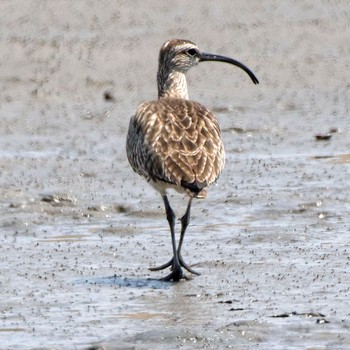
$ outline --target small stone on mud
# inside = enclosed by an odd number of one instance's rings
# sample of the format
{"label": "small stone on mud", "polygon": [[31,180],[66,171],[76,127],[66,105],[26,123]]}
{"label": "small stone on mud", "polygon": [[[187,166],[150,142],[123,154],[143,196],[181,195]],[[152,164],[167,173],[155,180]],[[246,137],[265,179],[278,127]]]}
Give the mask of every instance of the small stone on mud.
{"label": "small stone on mud", "polygon": [[106,101],[111,102],[115,102],[115,99],[111,92],[106,91],[106,93],[105,91],[103,95],[105,100]]}
{"label": "small stone on mud", "polygon": [[324,318],[320,319],[317,319],[316,322],[318,324],[322,324],[331,323],[329,321]]}
{"label": "small stone on mud", "polygon": [[324,134],[316,134],[315,136],[316,140],[321,141],[329,140],[332,136],[332,134],[330,133],[326,133]]}
{"label": "small stone on mud", "polygon": [[125,213],[129,210],[128,209],[125,205],[119,204],[120,205],[115,205],[114,208],[115,211],[119,213]]}

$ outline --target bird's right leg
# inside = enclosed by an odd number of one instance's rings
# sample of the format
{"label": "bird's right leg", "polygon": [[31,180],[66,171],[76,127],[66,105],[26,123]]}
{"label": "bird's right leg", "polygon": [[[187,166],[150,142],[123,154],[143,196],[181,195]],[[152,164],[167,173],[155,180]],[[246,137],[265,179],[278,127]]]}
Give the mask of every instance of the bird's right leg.
{"label": "bird's right leg", "polygon": [[174,212],[171,207],[166,195],[164,194],[163,199],[165,207],[167,219],[169,224],[171,235],[172,244],[173,252],[173,257],[170,261],[165,264],[155,268],[150,268],[150,270],[155,271],[164,269],[171,266],[171,273],[160,280],[167,281],[171,281],[169,280],[178,281],[182,278],[185,278],[185,276],[180,265],[176,246],[175,229],[175,220],[176,218]]}

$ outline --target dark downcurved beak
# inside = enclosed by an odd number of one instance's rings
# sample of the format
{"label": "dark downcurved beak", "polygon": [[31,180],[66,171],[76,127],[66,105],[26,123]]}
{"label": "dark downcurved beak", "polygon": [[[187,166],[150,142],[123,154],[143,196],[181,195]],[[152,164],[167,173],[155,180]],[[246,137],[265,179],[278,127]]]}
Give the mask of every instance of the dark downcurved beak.
{"label": "dark downcurved beak", "polygon": [[199,60],[200,62],[207,61],[217,61],[224,62],[235,65],[242,69],[249,75],[252,80],[254,84],[259,84],[259,81],[251,70],[243,64],[236,60],[228,57],[213,54],[202,52],[201,51]]}

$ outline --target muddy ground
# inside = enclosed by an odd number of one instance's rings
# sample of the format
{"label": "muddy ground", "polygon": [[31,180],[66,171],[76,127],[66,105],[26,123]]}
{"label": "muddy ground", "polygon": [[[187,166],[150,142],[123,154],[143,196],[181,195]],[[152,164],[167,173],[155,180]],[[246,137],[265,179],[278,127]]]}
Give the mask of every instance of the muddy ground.
{"label": "muddy ground", "polygon": [[[0,349],[296,349],[321,350],[350,349],[350,125],[349,120],[350,94],[350,8],[347,1],[225,1],[206,2],[114,1],[2,1],[0,5],[0,264]],[[155,80],[158,51],[163,41],[176,37],[191,39],[204,51],[231,56],[243,62],[255,72],[261,83],[256,87],[240,69],[217,63],[203,63],[188,74],[190,96],[214,111],[220,121],[227,154],[226,167],[217,185],[212,187],[206,200],[194,202],[192,221],[185,238],[184,257],[202,276],[174,284],[157,281],[168,271],[152,272],[147,268],[166,262],[171,256],[170,236],[160,196],[131,170],[127,162],[124,147],[129,118],[139,103],[157,97]],[[179,215],[184,212],[186,203],[175,193],[171,198]]]}

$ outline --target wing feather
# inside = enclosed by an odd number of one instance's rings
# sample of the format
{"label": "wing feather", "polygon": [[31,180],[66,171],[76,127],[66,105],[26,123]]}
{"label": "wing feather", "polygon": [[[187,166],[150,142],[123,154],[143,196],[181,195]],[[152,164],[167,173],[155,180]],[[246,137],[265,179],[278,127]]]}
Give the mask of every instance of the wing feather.
{"label": "wing feather", "polygon": [[129,161],[135,171],[149,180],[170,182],[176,185],[191,188],[198,188],[198,192],[215,181],[223,170],[224,164],[224,149],[219,126],[215,117],[212,113],[199,103],[182,99],[162,98],[162,99],[142,104],[131,119],[127,139],[127,153]]}

